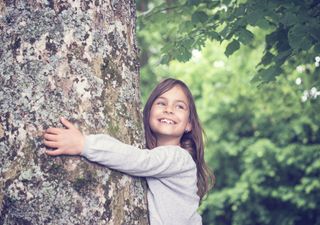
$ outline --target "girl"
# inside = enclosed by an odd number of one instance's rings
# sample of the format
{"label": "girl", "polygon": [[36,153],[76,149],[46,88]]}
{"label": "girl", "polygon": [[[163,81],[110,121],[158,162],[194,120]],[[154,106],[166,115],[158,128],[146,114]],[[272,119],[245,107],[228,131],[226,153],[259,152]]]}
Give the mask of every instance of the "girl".
{"label": "girl", "polygon": [[193,98],[188,88],[182,81],[169,78],[158,84],[151,94],[143,110],[146,142],[146,149],[140,149],[123,143],[107,135],[102,134],[85,136],[72,124],[62,117],[61,121],[68,129],[49,128],[44,135],[44,142],[46,146],[57,149],[52,151],[47,151],[48,155],[54,156],[63,154],[74,155],[81,155],[92,161],[97,162],[113,169],[135,176],[146,177],[148,185],[147,197],[148,201],[150,225],[202,225],[201,216],[197,212],[199,202],[208,190],[213,177],[209,172],[204,161],[203,131],[200,125]]}

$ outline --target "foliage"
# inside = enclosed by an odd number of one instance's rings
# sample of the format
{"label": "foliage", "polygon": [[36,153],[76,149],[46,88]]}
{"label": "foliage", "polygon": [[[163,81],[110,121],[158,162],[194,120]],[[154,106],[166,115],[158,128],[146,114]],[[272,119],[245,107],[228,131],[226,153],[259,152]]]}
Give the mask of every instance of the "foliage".
{"label": "foliage", "polygon": [[[319,212],[320,184],[318,177],[320,173],[320,138],[319,125],[320,117],[316,110],[319,106],[319,99],[314,102],[302,102],[294,80],[285,80],[280,81],[278,85],[272,84],[264,86],[257,90],[240,93],[226,103],[220,105],[205,123],[211,129],[210,133],[217,134],[215,138],[209,138],[208,146],[212,146],[212,154],[209,160],[215,168],[218,182],[216,188],[210,195],[202,207],[206,224],[278,224],[282,225],[293,224],[320,224]],[[234,87],[235,92],[238,92],[239,88]]]}
{"label": "foliage", "polygon": [[[294,68],[299,65],[307,63],[313,60],[320,51],[320,2],[317,0],[297,0],[291,1],[287,0],[283,1],[273,0],[244,0],[240,1],[232,0],[176,0],[163,3],[155,1],[158,4],[150,10],[145,12],[140,15],[139,20],[140,38],[152,39],[153,54],[161,54],[162,58],[161,63],[167,63],[174,59],[182,62],[186,62],[191,58],[193,49],[201,50],[205,46],[206,40],[216,40],[221,43],[226,42],[227,46],[224,52],[226,56],[230,56],[239,49],[241,45],[246,46],[251,46],[256,36],[252,30],[257,29],[264,33],[265,41],[264,53],[257,64],[256,73],[253,81],[260,83],[269,82],[275,80],[277,76],[285,73],[284,69],[284,65],[291,64],[290,68]],[[147,36],[150,34],[154,35],[157,32],[157,36]]]}
{"label": "foliage", "polygon": [[[217,180],[215,187],[202,204],[200,210],[202,214],[204,225],[274,225],[296,225],[305,224],[320,225],[320,180],[320,117],[319,113],[320,103],[319,78],[320,72],[319,23],[320,1],[306,1],[247,0],[235,1],[231,0],[211,1],[192,0],[178,1],[155,1],[149,2],[150,10],[142,12],[139,18],[138,29],[139,41],[142,48],[142,66],[141,73],[143,102],[153,86],[163,77],[172,76],[185,81],[191,89],[196,101],[197,108],[207,134],[206,158],[210,166],[214,169]],[[263,85],[252,85],[251,81],[265,84]]]}

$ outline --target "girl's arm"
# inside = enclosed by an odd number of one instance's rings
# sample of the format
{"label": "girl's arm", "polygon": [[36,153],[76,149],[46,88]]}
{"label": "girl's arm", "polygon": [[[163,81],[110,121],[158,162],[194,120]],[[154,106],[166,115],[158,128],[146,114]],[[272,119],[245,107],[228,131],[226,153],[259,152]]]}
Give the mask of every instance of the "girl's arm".
{"label": "girl's arm", "polygon": [[68,121],[62,118],[61,122],[68,128],[66,129],[52,128],[48,129],[53,136],[44,135],[46,145],[58,149],[51,151],[47,151],[47,154],[52,155],[60,155],[62,154],[77,155],[81,154],[91,161],[99,163],[108,167],[134,176],[153,177],[164,177],[182,173],[194,169],[195,165],[189,153],[178,146],[164,146],[158,147],[152,150],[140,149],[130,145],[125,144],[110,136],[101,134],[95,135],[83,136],[81,132]]}
{"label": "girl's arm", "polygon": [[150,150],[137,148],[133,146],[123,143],[108,135],[101,134],[97,135],[92,135],[86,136],[85,146],[82,155],[92,161],[97,162],[108,167],[134,176],[153,177],[163,177],[170,176],[182,173],[192,169],[195,165],[191,157],[187,151],[177,146],[161,146]]}

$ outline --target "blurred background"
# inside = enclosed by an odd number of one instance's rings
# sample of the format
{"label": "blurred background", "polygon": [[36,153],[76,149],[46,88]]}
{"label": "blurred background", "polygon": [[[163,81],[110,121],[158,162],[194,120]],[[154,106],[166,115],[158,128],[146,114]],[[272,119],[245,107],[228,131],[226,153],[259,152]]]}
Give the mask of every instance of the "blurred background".
{"label": "blurred background", "polygon": [[138,40],[141,51],[141,81],[142,99],[144,103],[155,85],[162,79],[168,76],[183,80],[190,88],[195,98],[198,112],[206,133],[206,160],[216,176],[216,184],[202,203],[199,210],[203,217],[203,225],[320,225],[320,87],[319,83],[320,69],[320,0],[280,1],[255,0],[250,1],[214,0],[176,0],[158,1],[137,0],[138,15],[137,28]]}

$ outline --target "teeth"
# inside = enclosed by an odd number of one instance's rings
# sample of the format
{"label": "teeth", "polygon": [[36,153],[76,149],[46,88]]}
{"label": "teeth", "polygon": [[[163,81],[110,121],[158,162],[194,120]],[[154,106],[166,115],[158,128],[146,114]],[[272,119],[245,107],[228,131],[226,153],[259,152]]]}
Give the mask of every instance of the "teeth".
{"label": "teeth", "polygon": [[174,124],[174,121],[166,119],[161,119],[160,121],[161,123]]}

